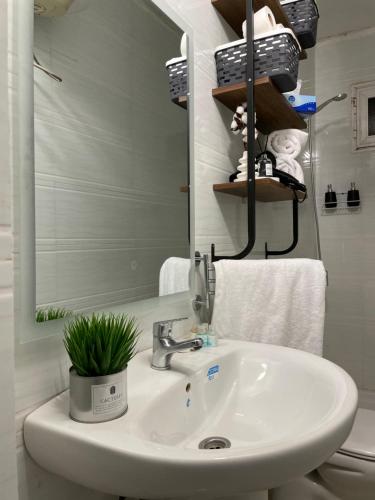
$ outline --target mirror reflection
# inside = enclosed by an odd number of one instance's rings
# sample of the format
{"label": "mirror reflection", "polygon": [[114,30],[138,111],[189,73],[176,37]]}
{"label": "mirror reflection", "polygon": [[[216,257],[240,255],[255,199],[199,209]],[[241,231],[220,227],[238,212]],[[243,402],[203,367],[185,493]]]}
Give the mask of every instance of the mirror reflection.
{"label": "mirror reflection", "polygon": [[35,16],[34,41],[36,268],[36,299],[37,321],[57,318],[66,314],[107,309],[113,306],[188,290],[189,250],[189,172],[186,38],[180,28],[175,24],[149,0],[91,0],[85,3],[69,2],[69,8],[58,13],[43,12]]}

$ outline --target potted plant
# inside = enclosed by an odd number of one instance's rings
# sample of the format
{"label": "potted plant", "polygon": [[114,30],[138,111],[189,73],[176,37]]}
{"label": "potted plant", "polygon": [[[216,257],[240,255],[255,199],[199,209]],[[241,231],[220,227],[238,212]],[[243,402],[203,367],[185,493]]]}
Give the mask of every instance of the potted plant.
{"label": "potted plant", "polygon": [[88,423],[108,421],[121,416],[126,413],[128,407],[127,400],[127,378],[126,369],[129,362],[136,353],[135,349],[138,337],[140,332],[134,318],[123,315],[93,314],[89,317],[85,316],[78,316],[65,326],[64,333],[64,344],[72,364],[70,371],[70,417],[75,420]]}

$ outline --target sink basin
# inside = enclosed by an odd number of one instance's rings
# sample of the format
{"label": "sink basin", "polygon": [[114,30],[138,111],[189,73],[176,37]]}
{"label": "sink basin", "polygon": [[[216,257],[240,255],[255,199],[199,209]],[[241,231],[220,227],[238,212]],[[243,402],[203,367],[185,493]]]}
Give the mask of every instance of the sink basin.
{"label": "sink basin", "polygon": [[37,463],[49,471],[86,486],[109,494],[146,498],[167,498],[187,496],[230,496],[272,488],[312,470],[322,463],[342,445],[351,430],[357,406],[357,391],[354,383],[347,373],[333,363],[301,351],[270,345],[221,339],[219,347],[173,356],[171,371],[160,372],[150,369],[151,351],[144,351],[133,359],[128,368],[128,388],[129,412],[115,421],[97,424],[83,424],[72,421],[68,416],[69,398],[68,390],[29,415],[25,423],[25,441],[28,450]]}

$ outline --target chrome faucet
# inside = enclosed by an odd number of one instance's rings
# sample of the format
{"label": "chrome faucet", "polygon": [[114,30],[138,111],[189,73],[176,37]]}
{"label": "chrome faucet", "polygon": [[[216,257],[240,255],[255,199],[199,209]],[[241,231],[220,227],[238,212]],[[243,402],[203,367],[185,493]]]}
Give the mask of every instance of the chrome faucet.
{"label": "chrome faucet", "polygon": [[188,318],[176,318],[178,319],[167,320],[154,323],[153,328],[153,351],[151,368],[158,370],[166,370],[170,369],[170,363],[173,354],[179,351],[186,350],[198,350],[203,346],[203,342],[201,338],[190,339],[178,342],[171,337],[174,322],[184,320]]}

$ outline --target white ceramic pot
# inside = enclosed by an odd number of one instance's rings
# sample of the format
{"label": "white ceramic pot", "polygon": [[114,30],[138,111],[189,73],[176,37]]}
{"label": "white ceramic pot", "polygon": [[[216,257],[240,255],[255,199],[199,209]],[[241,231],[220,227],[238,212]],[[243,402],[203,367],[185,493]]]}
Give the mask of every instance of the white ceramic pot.
{"label": "white ceramic pot", "polygon": [[103,422],[115,419],[125,414],[128,408],[127,399],[127,373],[126,369],[121,372],[109,375],[92,377],[83,377],[78,375],[75,369],[71,366],[70,371],[70,415],[72,419],[80,422],[91,423]]}

